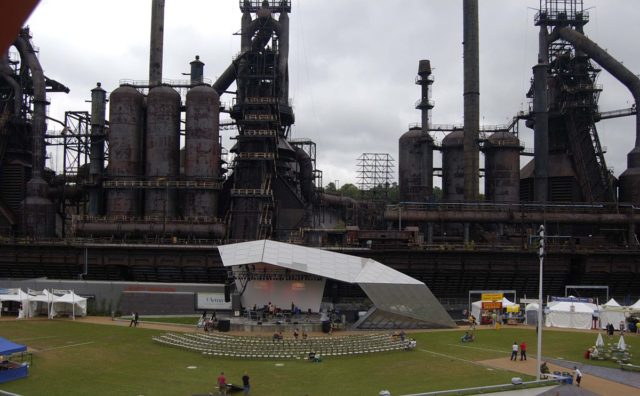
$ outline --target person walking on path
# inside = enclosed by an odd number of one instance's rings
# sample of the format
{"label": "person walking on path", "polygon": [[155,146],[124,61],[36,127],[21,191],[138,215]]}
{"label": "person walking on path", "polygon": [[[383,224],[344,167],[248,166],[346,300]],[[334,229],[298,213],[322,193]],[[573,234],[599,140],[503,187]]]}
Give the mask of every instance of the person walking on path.
{"label": "person walking on path", "polygon": [[582,375],[581,371],[576,367],[578,366],[574,366],[575,373],[576,377],[576,386],[580,387],[580,383],[581,381]]}
{"label": "person walking on path", "polygon": [[226,379],[224,375],[224,372],[221,372],[217,379],[217,383],[220,396],[221,395],[226,395],[227,393],[227,388]]}
{"label": "person walking on path", "polygon": [[243,389],[243,391],[244,395],[248,395],[250,391],[250,381],[249,383],[250,378],[245,370],[243,377],[242,375]]}
{"label": "person walking on path", "polygon": [[139,318],[139,316],[138,312],[133,312],[132,314],[132,318],[130,323],[129,326],[130,328],[133,324],[133,327],[137,327],[138,322]]}
{"label": "person walking on path", "polygon": [[510,360],[515,361],[517,360],[518,350],[519,349],[517,341],[514,341],[513,345],[512,346],[512,352]]}
{"label": "person walking on path", "polygon": [[526,361],[527,359],[526,352],[527,346],[525,341],[522,341],[521,345],[520,343],[520,358],[521,362],[522,360]]}

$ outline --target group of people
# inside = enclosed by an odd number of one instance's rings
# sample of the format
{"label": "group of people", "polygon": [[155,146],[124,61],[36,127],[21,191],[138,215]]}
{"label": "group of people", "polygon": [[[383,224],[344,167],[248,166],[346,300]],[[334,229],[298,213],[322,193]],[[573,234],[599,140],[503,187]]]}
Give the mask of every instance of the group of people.
{"label": "group of people", "polygon": [[198,326],[203,328],[205,333],[206,332],[210,332],[214,330],[217,324],[216,312],[214,310],[210,318],[207,315],[207,311],[204,311],[199,321]]}
{"label": "group of people", "polygon": [[[582,376],[582,374],[580,370],[577,366],[574,366],[575,378],[575,385],[579,387],[581,382]],[[550,370],[546,361],[540,365],[540,373],[544,375],[550,374]]]}
{"label": "group of people", "polygon": [[[227,383],[227,380],[223,372],[221,372],[217,379],[217,385],[218,391],[220,395],[226,395],[228,388],[233,385]],[[242,386],[243,394],[248,395],[250,392],[250,376],[245,371],[242,377]]]}
{"label": "group of people", "polygon": [[518,352],[520,352],[520,360],[522,361],[526,361],[527,359],[526,353],[527,347],[526,343],[527,342],[523,341],[519,344],[515,340],[512,346],[512,351],[510,360],[515,361],[517,360]]}
{"label": "group of people", "polygon": [[[607,335],[609,336],[613,336],[615,332],[615,328],[613,324],[609,323],[604,327],[606,327]],[[623,335],[625,330],[625,325],[624,321],[620,321],[619,328],[620,334]]]}
{"label": "group of people", "polygon": [[[299,329],[299,328],[296,327],[293,332],[293,336],[296,341],[300,339],[305,340],[309,337],[305,329],[303,328],[301,333]],[[274,343],[281,341],[284,342],[284,336],[282,331],[279,331],[274,333],[272,339]]]}

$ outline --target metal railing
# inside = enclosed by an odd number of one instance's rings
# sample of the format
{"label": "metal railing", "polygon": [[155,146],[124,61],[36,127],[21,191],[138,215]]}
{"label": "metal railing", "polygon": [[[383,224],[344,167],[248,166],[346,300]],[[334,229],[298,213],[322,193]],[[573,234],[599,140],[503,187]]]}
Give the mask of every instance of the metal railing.
{"label": "metal railing", "polygon": [[222,190],[222,183],[211,181],[181,181],[159,180],[155,181],[135,180],[109,180],[102,183],[103,188],[111,188],[115,189],[122,188],[149,189],[163,189],[167,188],[174,189],[187,189],[210,190]]}

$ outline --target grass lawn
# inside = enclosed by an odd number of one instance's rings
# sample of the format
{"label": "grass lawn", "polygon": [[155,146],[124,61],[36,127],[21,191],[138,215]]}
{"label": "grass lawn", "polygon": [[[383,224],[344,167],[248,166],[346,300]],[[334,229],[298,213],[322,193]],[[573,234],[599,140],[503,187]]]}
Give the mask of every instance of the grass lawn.
{"label": "grass lawn", "polygon": [[[187,324],[191,325],[196,326],[200,318],[199,316],[175,317],[154,317],[142,316],[138,319],[141,321],[164,323],[181,324]],[[127,317],[122,317],[125,319],[130,320],[131,316]]]}
{"label": "grass lawn", "polygon": [[[381,389],[387,389],[396,395],[446,389],[508,383],[512,377],[522,375],[500,370],[491,370],[475,363],[479,360],[509,356],[510,346],[514,340],[527,340],[531,357],[535,355],[535,331],[528,329],[477,330],[477,342],[461,345],[459,339],[463,331],[426,332],[412,335],[418,340],[418,349],[408,352],[392,352],[353,357],[331,357],[318,364],[301,361],[277,361],[206,358],[196,353],[153,343],[151,337],[162,332],[150,329],[102,325],[58,320],[0,321],[0,336],[28,345],[34,352],[33,364],[29,378],[0,385],[0,389],[25,395],[187,395],[212,391],[218,374],[223,370],[231,383],[239,383],[243,372],[247,371],[251,378],[253,395],[307,395],[311,396],[376,395]],[[544,355],[582,361],[582,351],[595,342],[596,334],[566,332],[545,332]],[[628,344],[634,345],[637,337],[628,337]],[[634,364],[640,363],[635,357]]]}

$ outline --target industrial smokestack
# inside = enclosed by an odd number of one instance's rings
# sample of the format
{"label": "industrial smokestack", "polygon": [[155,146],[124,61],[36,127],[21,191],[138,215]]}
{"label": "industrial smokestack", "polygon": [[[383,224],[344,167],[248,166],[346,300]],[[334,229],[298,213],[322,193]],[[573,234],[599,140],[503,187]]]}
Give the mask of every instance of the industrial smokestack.
{"label": "industrial smokestack", "polygon": [[429,98],[430,87],[433,82],[432,71],[429,60],[420,60],[419,63],[418,74],[419,78],[416,80],[416,84],[421,85],[421,99],[419,103],[416,107],[421,111],[421,115],[422,133],[428,134],[430,126],[430,112],[433,107],[433,103]]}
{"label": "industrial smokestack", "polygon": [[478,10],[478,0],[463,0],[463,39],[464,67],[464,135],[463,142],[464,164],[464,200],[469,201],[477,201],[479,193],[479,148],[478,144],[479,134],[479,47]]}
{"label": "industrial smokestack", "polygon": [[164,25],[164,16],[165,0],[152,0],[152,6],[150,44],[149,71],[149,84],[151,87],[160,85],[162,82],[163,45]]}
{"label": "industrial smokestack", "polygon": [[546,26],[540,26],[539,43],[538,64],[533,67],[534,80],[533,82],[534,92],[533,105],[534,127],[534,200],[540,202],[546,202],[548,199],[548,160],[549,156],[548,131],[549,126],[548,101],[548,36]]}
{"label": "industrial smokestack", "polygon": [[91,100],[92,104],[91,111],[91,137],[90,160],[90,175],[93,186],[90,192],[89,215],[96,216],[102,214],[102,192],[99,187],[104,171],[104,147],[105,137],[104,133],[106,109],[106,91],[100,87],[102,83],[98,82],[96,87],[91,90]]}
{"label": "industrial smokestack", "polygon": [[197,54],[194,61],[190,62],[190,83],[193,87],[193,85],[201,84],[203,81],[203,76],[204,64],[201,60],[200,62],[200,58]]}

